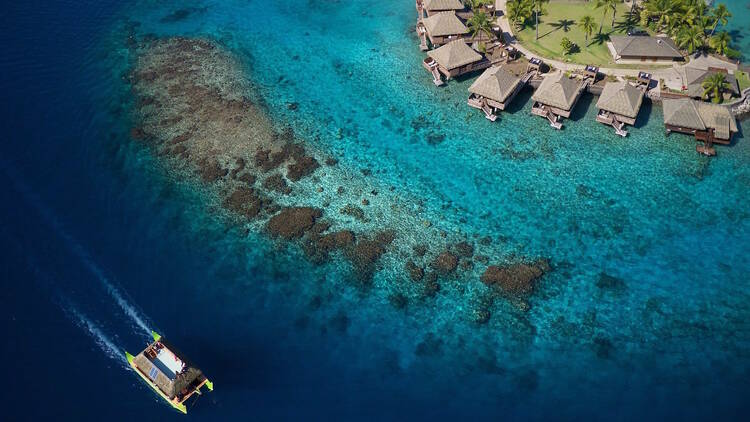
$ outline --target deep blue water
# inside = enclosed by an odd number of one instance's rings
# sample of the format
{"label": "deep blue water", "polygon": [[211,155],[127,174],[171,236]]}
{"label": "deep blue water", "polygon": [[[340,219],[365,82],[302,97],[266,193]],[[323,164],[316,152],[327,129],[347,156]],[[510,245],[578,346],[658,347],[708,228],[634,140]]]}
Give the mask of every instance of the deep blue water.
{"label": "deep blue water", "polygon": [[[710,162],[697,156],[689,138],[664,135],[659,107],[648,108],[627,139],[616,139],[607,128],[592,121],[596,110],[589,98],[563,132],[555,133],[528,114],[528,100],[493,125],[463,105],[469,81],[455,82],[438,91],[425,75],[411,30],[414,11],[411,1],[285,1],[190,1],[176,6],[152,1],[30,2],[8,5],[0,14],[2,87],[0,160],[1,242],[3,358],[9,382],[0,397],[9,420],[68,419],[411,419],[571,419],[579,414],[592,419],[743,419],[750,389],[749,257],[750,237],[750,145],[742,135]],[[196,191],[169,178],[145,149],[129,139],[131,95],[124,80],[129,64],[127,37],[149,34],[211,36],[247,63],[248,74],[280,123],[287,122],[319,148],[333,152],[345,169],[371,168],[374,174],[362,182],[385,193],[393,185],[407,207],[444,230],[502,238],[505,253],[549,257],[554,267],[524,314],[496,302],[489,325],[478,326],[467,319],[476,299],[477,281],[445,285],[436,299],[397,310],[387,302],[401,270],[387,258],[371,292],[363,295],[346,280],[351,276],[342,263],[313,267],[294,249],[278,248],[258,233],[245,236],[216,219]],[[216,383],[216,391],[200,398],[185,418],[164,405],[126,366],[122,351],[138,352],[148,340],[147,328],[156,329],[180,346]],[[609,289],[596,286],[603,272],[619,278],[621,284]],[[737,19],[747,21],[747,4],[729,1]],[[398,229],[399,223],[383,205],[382,219]],[[424,115],[432,130],[413,124]],[[289,101],[300,103],[297,112],[286,109]]]}

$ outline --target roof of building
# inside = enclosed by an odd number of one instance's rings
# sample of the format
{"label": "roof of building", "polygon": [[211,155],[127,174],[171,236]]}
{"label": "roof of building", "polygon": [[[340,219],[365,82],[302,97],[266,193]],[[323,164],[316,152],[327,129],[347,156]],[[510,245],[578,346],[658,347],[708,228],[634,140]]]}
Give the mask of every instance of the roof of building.
{"label": "roof of building", "polygon": [[681,58],[682,56],[678,48],[672,40],[668,37],[635,36],[617,35],[611,35],[610,39],[617,55],[631,57],[660,58]]}
{"label": "roof of building", "polygon": [[440,11],[445,10],[461,10],[465,7],[463,3],[459,0],[424,0],[424,10],[438,10]]}
{"label": "roof of building", "polygon": [[668,125],[681,127],[698,130],[705,130],[708,128],[713,128],[715,137],[722,139],[729,139],[732,133],[738,131],[736,120],[731,114],[728,108],[720,105],[697,101],[690,99],[663,99],[664,123]]}
{"label": "roof of building", "polygon": [[698,110],[705,126],[709,128],[713,128],[715,131],[714,135],[718,138],[723,139],[729,139],[732,133],[738,132],[738,128],[736,120],[727,107],[721,105],[698,101]]}
{"label": "roof of building", "polygon": [[500,102],[504,102],[516,89],[521,82],[520,78],[515,75],[501,66],[493,66],[483,72],[469,88],[469,92]]}
{"label": "roof of building", "polygon": [[560,71],[553,74],[546,76],[533,94],[532,99],[549,106],[569,111],[580,94],[582,86],[578,81],[567,77]]}
{"label": "roof of building", "polygon": [[691,66],[686,66],[684,69],[687,94],[692,97],[702,97],[704,90],[702,86],[703,81],[709,76],[716,73],[720,73],[724,75],[729,87],[729,91],[734,95],[740,96],[739,86],[734,75],[720,71],[696,68]]}
{"label": "roof of building", "polygon": [[631,118],[636,118],[643,101],[644,91],[627,82],[622,81],[620,82],[607,82],[596,104],[598,108],[623,116]]}
{"label": "roof of building", "polygon": [[481,60],[482,56],[466,44],[464,41],[459,39],[450,42],[434,50],[429,51],[427,54],[435,60],[439,65],[448,70],[450,70]]}
{"label": "roof of building", "polygon": [[700,116],[696,102],[689,99],[663,99],[663,105],[664,123],[669,125],[698,130],[705,130],[706,128]]}
{"label": "roof of building", "polygon": [[422,21],[427,31],[430,36],[441,36],[465,34],[469,32],[469,30],[453,11],[435,13],[431,16],[423,19]]}

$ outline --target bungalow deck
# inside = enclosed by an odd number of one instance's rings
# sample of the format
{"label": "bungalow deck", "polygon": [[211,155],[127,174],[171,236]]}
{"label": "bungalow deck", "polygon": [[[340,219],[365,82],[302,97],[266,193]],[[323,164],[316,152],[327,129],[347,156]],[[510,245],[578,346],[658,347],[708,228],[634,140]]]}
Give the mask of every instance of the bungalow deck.
{"label": "bungalow deck", "polygon": [[531,113],[533,114],[547,119],[552,127],[559,130],[563,127],[562,122],[563,118],[569,118],[579,99],[588,86],[589,82],[588,80],[584,80],[581,85],[575,98],[569,109],[564,109],[545,104],[536,100],[532,106]]}
{"label": "bungalow deck", "polygon": [[489,98],[474,94],[470,94],[467,103],[469,106],[483,111],[487,119],[494,122],[497,118],[497,111],[504,111],[522,89],[526,86],[528,82],[535,74],[531,72],[527,72],[521,79],[521,82],[517,85],[510,95],[502,102]]}

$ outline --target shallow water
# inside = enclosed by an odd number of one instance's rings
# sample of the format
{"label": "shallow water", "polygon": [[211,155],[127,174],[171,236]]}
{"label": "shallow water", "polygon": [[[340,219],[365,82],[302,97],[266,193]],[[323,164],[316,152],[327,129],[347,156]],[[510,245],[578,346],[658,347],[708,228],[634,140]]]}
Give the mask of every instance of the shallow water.
{"label": "shallow water", "polygon": [[[119,350],[137,351],[147,340],[142,324],[159,330],[189,354],[218,386],[190,409],[189,418],[447,418],[471,415],[480,419],[566,419],[582,414],[594,419],[733,418],[747,410],[748,340],[749,205],[750,147],[742,135],[710,161],[697,156],[692,140],[680,135],[664,136],[660,108],[647,106],[629,137],[621,139],[596,122],[593,97],[585,98],[559,134],[529,112],[529,93],[520,96],[511,110],[493,124],[464,105],[469,79],[436,89],[420,66],[413,30],[414,6],[409,1],[303,2],[193,1],[176,6],[137,0],[124,6],[105,2],[15,5],[0,17],[5,71],[0,171],[3,218],[4,331],[17,341],[2,345],[17,386],[3,395],[18,420],[48,417],[130,419],[152,413],[177,418],[122,363]],[[147,150],[130,139],[132,95],[124,78],[130,66],[128,36],[211,36],[239,57],[279,126],[291,125],[300,137],[337,157],[341,166],[357,174],[369,189],[394,192],[435,230],[458,236],[491,236],[501,260],[516,256],[549,257],[554,269],[542,282],[525,313],[497,300],[487,325],[472,323],[471,313],[483,299],[477,278],[444,281],[436,298],[410,302],[404,311],[391,306],[389,296],[407,282],[398,257],[386,257],[370,291],[355,288],[347,265],[339,261],[315,268],[293,247],[273,244],[261,234],[244,235],[215,217],[202,192],[166,174]],[[50,407],[31,406],[31,390],[52,397]],[[385,202],[374,201],[369,213],[392,215]],[[740,3],[729,3],[736,19],[748,10]],[[53,366],[56,380],[40,383]]]}

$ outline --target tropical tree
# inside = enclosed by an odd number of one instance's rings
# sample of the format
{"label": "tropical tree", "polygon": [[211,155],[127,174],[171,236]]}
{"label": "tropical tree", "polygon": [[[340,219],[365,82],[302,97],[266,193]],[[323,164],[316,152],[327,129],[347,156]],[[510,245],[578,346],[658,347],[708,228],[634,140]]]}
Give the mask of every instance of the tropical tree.
{"label": "tropical tree", "polygon": [[705,78],[702,83],[703,93],[703,97],[707,99],[711,98],[712,102],[719,103],[723,101],[723,94],[729,87],[729,85],[724,74],[720,73],[715,73]]}
{"label": "tropical tree", "polygon": [[539,14],[543,12],[543,8],[544,4],[548,3],[550,0],[526,0],[531,3],[532,8],[534,12],[535,20],[536,40],[540,39],[539,38],[539,22],[538,18]]}
{"label": "tropical tree", "polygon": [[679,47],[685,49],[691,54],[704,46],[705,34],[703,30],[697,27],[692,26],[690,27],[684,27],[676,36],[676,41]]}
{"label": "tropical tree", "polygon": [[588,39],[593,33],[596,28],[594,18],[588,15],[581,18],[578,22],[578,26],[584,32],[586,41],[588,44]]}
{"label": "tropical tree", "polygon": [[678,14],[679,4],[679,0],[647,0],[641,13],[641,24],[657,31],[662,31],[667,29],[674,16]]}
{"label": "tropical tree", "polygon": [[467,21],[467,25],[472,35],[472,40],[478,36],[483,33],[487,35],[491,39],[494,35],[492,31],[492,23],[490,18],[488,14],[484,12],[477,12]]}
{"label": "tropical tree", "polygon": [[512,23],[516,29],[520,29],[531,17],[533,14],[531,3],[527,0],[508,0],[506,4],[506,13],[510,23]]}
{"label": "tropical tree", "polygon": [[604,18],[605,18],[608,11],[612,9],[613,13],[612,26],[614,26],[615,15],[618,2],[618,0],[596,0],[595,7],[597,9],[603,9],[602,19],[601,19],[598,33],[601,34],[602,32]]}
{"label": "tropical tree", "polygon": [[732,14],[723,3],[719,4],[713,9],[712,16],[715,20],[712,28],[709,37],[713,36],[716,29],[719,24],[724,25],[728,24],[728,19],[732,17]]}
{"label": "tropical tree", "polygon": [[569,38],[565,37],[563,37],[560,44],[563,51],[564,55],[566,55],[570,54],[573,50],[575,46],[575,45]]}
{"label": "tropical tree", "polygon": [[726,55],[730,50],[731,37],[727,32],[723,31],[718,33],[711,37],[709,41],[709,46],[717,53],[722,55]]}

